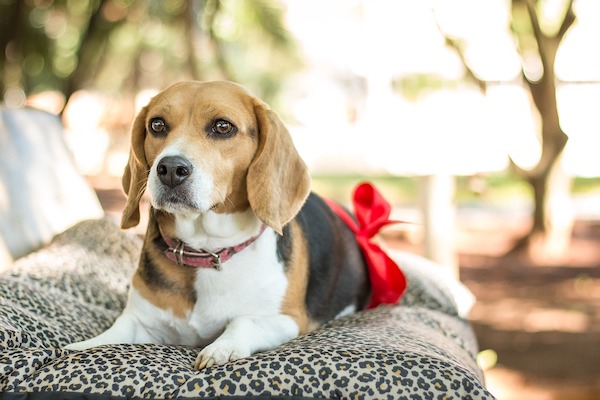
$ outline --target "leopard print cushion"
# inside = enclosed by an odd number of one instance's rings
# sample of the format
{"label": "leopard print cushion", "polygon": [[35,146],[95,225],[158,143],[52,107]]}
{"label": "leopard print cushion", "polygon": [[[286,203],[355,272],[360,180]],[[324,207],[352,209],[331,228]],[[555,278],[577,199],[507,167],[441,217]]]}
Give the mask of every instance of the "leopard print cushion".
{"label": "leopard print cushion", "polygon": [[63,345],[92,337],[108,328],[124,307],[129,280],[142,244],[138,238],[123,232],[110,221],[96,220],[82,222],[55,238],[49,246],[19,261],[7,272],[0,275],[0,399],[21,399],[24,392],[31,398],[68,399],[81,398],[177,398],[208,399],[247,396],[256,398],[335,399],[493,399],[484,386],[482,374],[474,361],[477,349],[474,335],[456,300],[469,293],[455,283],[445,284],[446,279],[430,265],[409,257],[402,267],[408,278],[409,288],[399,305],[380,307],[334,320],[312,333],[299,337],[272,350],[256,354],[251,357],[201,371],[194,370],[192,366],[199,349],[183,346],[153,345],[111,345],[79,352],[62,349]]}

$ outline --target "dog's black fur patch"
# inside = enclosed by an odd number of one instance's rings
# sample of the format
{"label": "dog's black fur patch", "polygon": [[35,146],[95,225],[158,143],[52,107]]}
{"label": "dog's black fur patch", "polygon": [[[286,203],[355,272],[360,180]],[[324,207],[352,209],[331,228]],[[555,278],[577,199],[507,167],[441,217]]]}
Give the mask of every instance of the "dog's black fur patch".
{"label": "dog's black fur patch", "polygon": [[370,292],[370,287],[367,269],[364,258],[353,233],[349,228],[330,208],[320,197],[315,194],[311,193],[296,219],[304,233],[307,241],[309,254],[310,266],[306,298],[308,312],[311,318],[318,322],[322,322],[332,319],[348,305],[353,304],[359,309],[365,308]]}
{"label": "dog's black fur patch", "polygon": [[[169,278],[168,274],[163,273],[162,269],[156,264],[162,261],[155,261],[150,251],[144,248],[140,258],[140,267],[138,270],[140,276],[151,290],[161,290],[179,293],[189,293],[186,300],[187,300],[193,304],[197,301],[195,293],[184,288]],[[155,250],[162,254],[168,247],[162,238],[160,234],[159,234],[151,240]],[[165,262],[172,263],[165,258]]]}
{"label": "dog's black fur patch", "polygon": [[292,231],[289,224],[288,224],[283,227],[282,235],[277,236],[277,256],[278,260],[284,264],[284,267],[288,265],[291,259],[293,238],[292,235]]}

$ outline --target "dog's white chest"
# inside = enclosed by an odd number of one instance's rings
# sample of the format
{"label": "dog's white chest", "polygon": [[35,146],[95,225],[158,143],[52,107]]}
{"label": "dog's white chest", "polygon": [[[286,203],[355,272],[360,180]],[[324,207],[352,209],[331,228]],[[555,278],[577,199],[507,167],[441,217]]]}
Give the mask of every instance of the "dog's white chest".
{"label": "dog's white chest", "polygon": [[228,260],[219,271],[207,268],[197,269],[194,287],[197,300],[191,312],[184,318],[177,318],[171,311],[159,310],[163,326],[169,331],[170,340],[190,345],[198,346],[210,343],[223,332],[229,322],[237,317],[247,315],[264,316],[280,314],[281,305],[287,286],[287,280],[283,267],[276,256],[275,241],[273,237],[265,237],[260,239],[252,246]]}

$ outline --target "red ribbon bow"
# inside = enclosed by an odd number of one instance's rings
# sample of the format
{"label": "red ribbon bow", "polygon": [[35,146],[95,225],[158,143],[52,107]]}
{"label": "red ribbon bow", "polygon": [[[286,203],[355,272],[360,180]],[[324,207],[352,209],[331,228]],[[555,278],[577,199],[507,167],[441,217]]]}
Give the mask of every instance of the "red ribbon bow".
{"label": "red ribbon bow", "polygon": [[368,308],[374,308],[381,304],[396,304],[406,289],[407,284],[405,276],[398,266],[372,239],[384,226],[403,222],[389,219],[391,209],[390,205],[374,186],[368,183],[361,183],[355,190],[353,198],[354,209],[358,225],[346,210],[338,204],[332,201],[326,201],[330,207],[348,226],[355,234],[358,243],[365,257],[372,287],[372,297]]}

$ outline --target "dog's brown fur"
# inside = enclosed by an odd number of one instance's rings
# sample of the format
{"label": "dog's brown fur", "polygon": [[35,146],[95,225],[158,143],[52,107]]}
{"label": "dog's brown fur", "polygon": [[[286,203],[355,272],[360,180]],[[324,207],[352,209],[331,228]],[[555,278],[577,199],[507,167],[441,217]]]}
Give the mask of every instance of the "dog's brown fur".
{"label": "dog's brown fur", "polygon": [[[181,82],[159,93],[139,114],[133,124],[131,153],[123,177],[123,187],[128,196],[121,223],[124,229],[137,225],[140,219],[139,203],[147,185],[152,207],[139,265],[134,275],[127,307],[110,329],[95,338],[75,344],[70,348],[80,349],[108,343],[140,343],[155,342],[204,346],[194,364],[199,369],[247,356],[257,351],[270,349],[335,317],[364,307],[369,295],[368,278],[363,258],[353,233],[322,199],[310,192],[310,179],[307,168],[294,147],[291,136],[278,116],[263,102],[232,82]],[[183,243],[195,249],[230,249],[249,241],[251,246],[224,262],[221,270],[179,264],[169,258],[174,252],[167,243]],[[235,129],[216,129],[224,124]]]}
{"label": "dog's brown fur", "polygon": [[[127,228],[139,224],[139,201],[144,190],[147,172],[162,148],[177,140],[186,140],[186,145],[195,150],[190,157],[191,162],[213,164],[213,175],[223,193],[224,201],[217,203],[213,210],[218,213],[243,211],[250,207],[260,220],[281,234],[284,225],[296,215],[308,195],[310,184],[307,168],[295,149],[288,131],[279,118],[267,106],[240,86],[229,83],[213,83],[209,86],[198,82],[174,85],[154,98],[138,115],[133,126],[130,158],[123,176],[123,187],[129,198],[122,218],[122,227]],[[169,281],[162,290],[148,276],[148,265],[141,263],[132,283],[148,301],[163,309],[171,309],[175,315],[181,316],[190,311],[194,304],[193,270],[180,268],[162,257],[161,250],[152,243],[159,235],[158,225],[163,234],[173,236],[173,221],[167,213],[157,211],[150,219],[143,255],[161,277]],[[304,333],[309,325],[304,299],[307,281],[308,261],[306,257],[307,250],[296,225],[292,234],[299,239],[294,244],[292,263],[288,266],[289,286],[282,311],[295,319]],[[206,137],[206,126],[215,118],[226,118],[235,122],[239,132],[234,138],[221,140]],[[157,137],[147,133],[148,121],[155,116],[162,116],[170,126],[169,136]],[[193,115],[186,114],[191,102],[198,112]],[[202,91],[195,90],[196,86],[202,86]],[[228,165],[223,165],[223,160],[228,160]]]}

